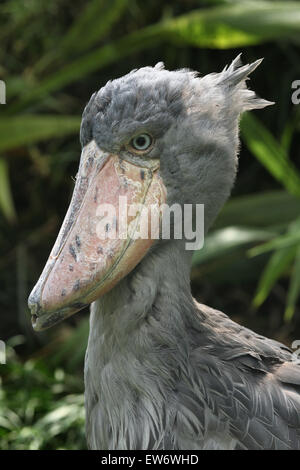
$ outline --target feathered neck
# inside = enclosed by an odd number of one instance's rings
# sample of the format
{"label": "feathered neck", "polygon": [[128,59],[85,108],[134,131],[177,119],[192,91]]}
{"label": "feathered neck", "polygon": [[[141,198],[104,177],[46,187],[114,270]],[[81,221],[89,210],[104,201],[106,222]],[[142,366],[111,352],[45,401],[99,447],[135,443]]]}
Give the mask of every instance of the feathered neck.
{"label": "feathered neck", "polygon": [[191,252],[185,252],[182,248],[183,242],[169,241],[153,248],[137,267],[111,291],[93,304],[91,319],[91,330],[96,324],[99,335],[114,339],[119,346],[125,346],[128,340],[131,341],[132,336],[141,329],[145,330],[158,328],[160,330],[165,327],[170,330],[170,335],[177,330],[181,332],[185,315],[194,307],[190,289],[190,270]]}
{"label": "feathered neck", "polygon": [[[171,407],[165,406],[178,382],[178,376],[188,369],[189,336],[187,327],[195,313],[195,306],[190,290],[190,252],[186,253],[178,243],[169,241],[151,251],[135,270],[108,294],[94,303],[91,310],[90,333],[85,369],[86,400],[96,395],[101,401],[101,414],[107,426],[97,426],[97,433],[89,433],[102,444],[106,443],[116,449],[129,448],[151,448],[150,440],[154,440],[158,446],[168,422],[172,419]],[[92,422],[89,416],[91,405],[90,401],[87,405],[87,423]],[[91,447],[97,448],[97,442],[90,442]],[[132,426],[132,419],[136,424]]]}

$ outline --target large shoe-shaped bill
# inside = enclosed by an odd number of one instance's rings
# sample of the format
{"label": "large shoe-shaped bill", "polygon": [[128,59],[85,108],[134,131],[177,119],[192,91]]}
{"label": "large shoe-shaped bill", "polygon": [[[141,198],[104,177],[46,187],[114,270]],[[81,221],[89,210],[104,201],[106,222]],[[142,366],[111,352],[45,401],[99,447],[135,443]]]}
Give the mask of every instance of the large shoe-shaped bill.
{"label": "large shoe-shaped bill", "polygon": [[[157,160],[149,163],[145,166],[122,159],[117,155],[109,154],[100,150],[94,140],[83,148],[75,188],[69,208],[55,244],[40,278],[29,297],[29,305],[32,315],[32,323],[35,330],[42,330],[55,324],[91,303],[109,290],[138,264],[153,243],[153,220],[149,226],[148,236],[143,238],[136,237],[141,221],[141,211],[137,210],[133,215],[129,208],[133,205],[141,205],[145,208],[162,205],[166,199],[166,191],[159,174],[159,164]],[[108,218],[104,210],[108,208],[114,209]],[[154,223],[159,224],[157,219]]]}

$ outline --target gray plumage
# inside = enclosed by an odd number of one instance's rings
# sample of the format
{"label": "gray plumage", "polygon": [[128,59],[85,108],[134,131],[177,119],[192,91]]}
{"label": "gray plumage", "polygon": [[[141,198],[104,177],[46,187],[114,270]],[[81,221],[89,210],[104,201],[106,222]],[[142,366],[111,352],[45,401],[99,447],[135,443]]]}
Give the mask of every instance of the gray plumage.
{"label": "gray plumage", "polygon": [[[85,364],[86,431],[89,448],[97,449],[300,449],[300,367],[291,361],[291,352],[280,343],[263,337],[231,321],[225,314],[195,302],[190,292],[190,265],[192,253],[184,249],[185,240],[159,240],[134,270],[109,292],[92,304],[89,339]],[[160,158],[160,172],[167,190],[167,203],[205,203],[205,229],[211,225],[230,193],[235,177],[237,165],[239,116],[243,111],[263,107],[271,103],[258,98],[245,85],[246,78],[261,61],[242,66],[239,58],[221,72],[199,78],[196,73],[185,70],[169,72],[160,64],[134,71],[124,77],[110,82],[91,98],[83,114],[81,140],[83,146],[94,138],[101,149],[126,157],[125,143],[138,132],[149,132],[154,136],[155,144],[146,158]]]}

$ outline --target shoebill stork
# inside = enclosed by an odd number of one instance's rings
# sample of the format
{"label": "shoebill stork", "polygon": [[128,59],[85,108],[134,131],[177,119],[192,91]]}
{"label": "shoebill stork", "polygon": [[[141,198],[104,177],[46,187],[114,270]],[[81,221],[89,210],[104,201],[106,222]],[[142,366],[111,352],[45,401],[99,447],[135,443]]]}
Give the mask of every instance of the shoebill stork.
{"label": "shoebill stork", "polygon": [[[162,63],[136,70],[107,84],[92,96],[83,113],[80,136],[82,153],[73,197],[63,225],[43,272],[29,299],[33,325],[36,330],[48,328],[91,303],[90,331],[85,363],[86,434],[90,449],[300,449],[300,366],[293,362],[290,350],[280,343],[257,334],[233,322],[223,313],[194,301],[190,289],[190,268],[192,252],[186,248],[186,239],[137,237],[140,213],[128,217],[129,223],[122,237],[98,237],[96,227],[101,219],[97,208],[103,203],[119,208],[121,194],[130,203],[143,203],[143,207],[160,204],[205,204],[205,231],[210,227],[229,195],[236,176],[239,142],[239,119],[242,112],[273,104],[258,97],[246,87],[246,80],[261,60],[245,66],[238,57],[221,72],[200,77],[190,70],[167,71]],[[124,213],[116,211],[115,229]],[[106,223],[107,232],[113,228]]]}

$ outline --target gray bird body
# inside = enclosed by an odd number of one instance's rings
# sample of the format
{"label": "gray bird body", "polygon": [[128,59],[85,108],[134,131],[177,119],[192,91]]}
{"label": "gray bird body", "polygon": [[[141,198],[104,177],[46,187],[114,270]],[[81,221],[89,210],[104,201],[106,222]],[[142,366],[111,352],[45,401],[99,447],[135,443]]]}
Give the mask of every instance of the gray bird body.
{"label": "gray bird body", "polygon": [[89,342],[86,356],[85,371],[86,428],[89,447],[93,449],[267,449],[300,449],[300,367],[291,362],[291,353],[281,344],[261,336],[233,322],[223,313],[195,302],[190,294],[188,263],[184,263],[173,247],[162,251],[152,252],[131,275],[124,279],[118,287],[92,305]]}
{"label": "gray bird body", "polygon": [[[191,253],[185,251],[181,242],[173,241],[157,243],[135,269],[111,291],[92,304],[89,337],[85,366],[85,394],[87,418],[86,430],[89,448],[97,449],[300,449],[300,366],[291,363],[291,353],[281,344],[260,336],[234,323],[224,314],[195,302],[190,292],[190,267]],[[246,89],[243,81],[254,66],[241,67],[238,59],[222,74],[212,74],[199,80],[193,73],[142,69],[111,83],[99,92],[97,101],[107,103],[97,123],[99,145],[110,151],[115,142],[105,143],[113,135],[118,143],[119,136],[136,129],[157,130],[158,147],[153,151],[160,155],[161,172],[167,188],[169,203],[205,203],[206,228],[211,224],[230,192],[236,173],[238,140],[238,117],[243,110],[268,105]],[[88,105],[83,118],[82,134],[85,139],[87,116],[92,119],[90,108],[95,105],[95,100]],[[143,97],[138,107],[137,95]]]}
{"label": "gray bird body", "polygon": [[[89,339],[85,363],[86,432],[89,448],[97,449],[300,449],[300,366],[292,362],[291,352],[283,345],[258,335],[234,323],[224,314],[195,302],[190,291],[190,268],[192,252],[186,249],[186,239],[158,239],[136,251],[132,239],[123,250],[121,243],[115,252],[113,243],[99,246],[92,232],[97,202],[100,196],[114,199],[120,190],[135,194],[136,188],[144,188],[146,172],[150,182],[149,194],[158,194],[153,188],[165,186],[166,202],[170,205],[205,204],[205,232],[210,227],[230,193],[235,179],[238,160],[239,120],[241,112],[273,104],[258,97],[246,87],[246,79],[261,61],[242,66],[239,56],[224,71],[199,78],[196,73],[185,70],[167,72],[161,63],[154,67],[145,67],[108,83],[92,96],[84,111],[81,128],[82,157],[71,206],[46,267],[29,300],[35,329],[46,328],[92,302]],[[133,149],[132,138],[146,134],[151,137],[151,146],[145,151]],[[115,184],[108,185],[104,177],[107,173]]]}

